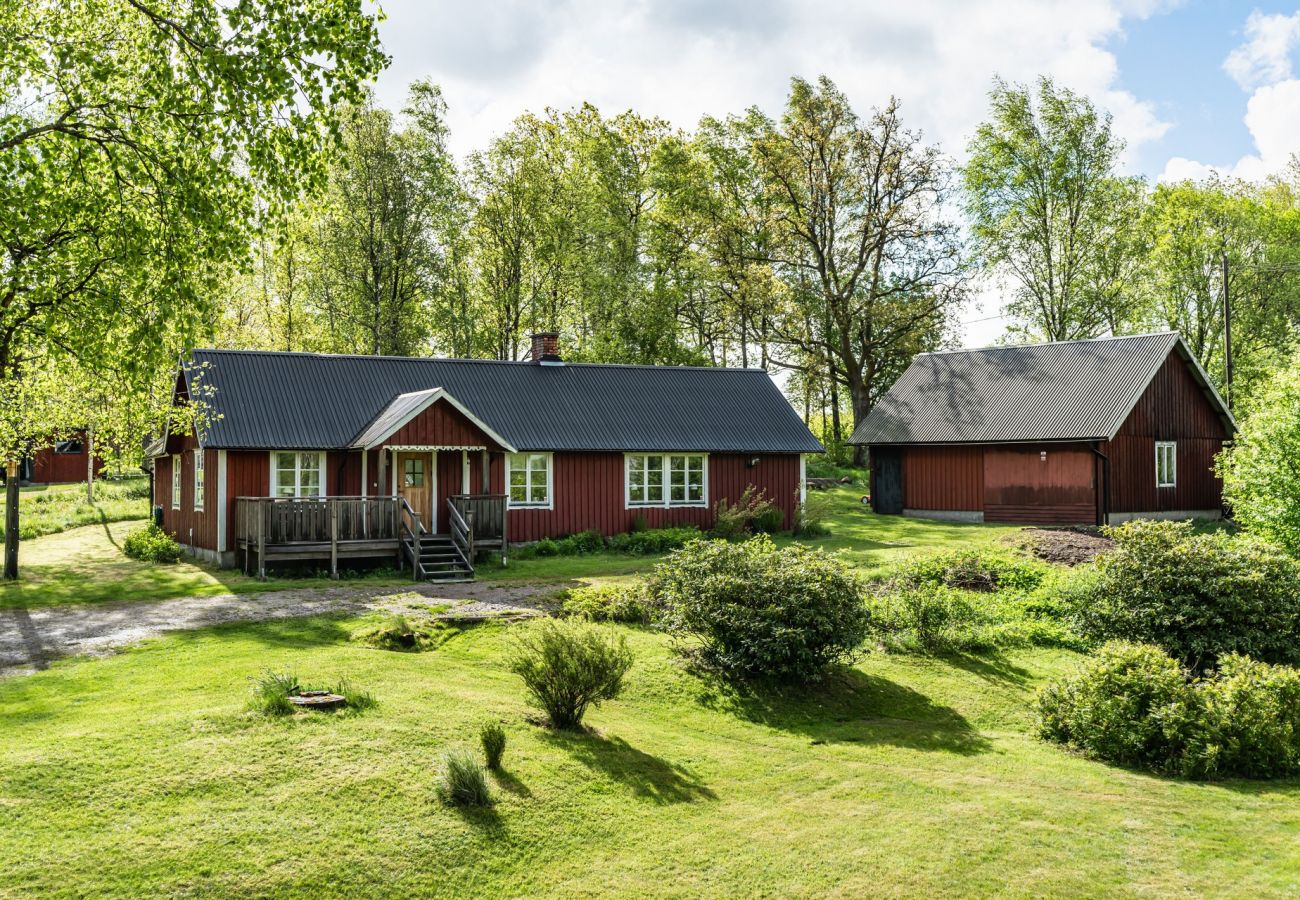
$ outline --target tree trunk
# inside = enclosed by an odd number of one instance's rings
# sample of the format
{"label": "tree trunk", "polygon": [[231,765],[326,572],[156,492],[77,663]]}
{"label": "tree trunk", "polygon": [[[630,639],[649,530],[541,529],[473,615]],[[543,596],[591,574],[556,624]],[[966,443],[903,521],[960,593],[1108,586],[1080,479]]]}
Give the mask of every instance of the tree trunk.
{"label": "tree trunk", "polygon": [[16,580],[18,576],[19,522],[19,466],[18,461],[12,460],[7,463],[6,478],[5,549],[3,578],[7,580]]}
{"label": "tree trunk", "polygon": [[93,505],[94,501],[94,438],[93,425],[87,426],[85,447],[87,459],[86,478],[87,476],[87,503]]}

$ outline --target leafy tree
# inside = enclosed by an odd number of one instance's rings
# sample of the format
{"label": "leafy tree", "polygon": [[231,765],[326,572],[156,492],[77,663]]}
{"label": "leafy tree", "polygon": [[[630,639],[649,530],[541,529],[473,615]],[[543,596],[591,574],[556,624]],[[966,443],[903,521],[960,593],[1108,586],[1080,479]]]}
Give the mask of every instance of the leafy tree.
{"label": "leafy tree", "polygon": [[1287,364],[1272,376],[1253,403],[1232,446],[1219,457],[1218,472],[1223,479],[1225,498],[1231,505],[1238,520],[1249,530],[1288,549],[1291,554],[1300,556],[1300,355],[1298,351]]}
{"label": "leafy tree", "polygon": [[986,267],[1009,275],[1016,288],[1006,308],[1029,334],[1047,340],[1090,338],[1128,322],[1124,308],[1134,260],[1140,259],[1140,247],[1129,246],[1140,214],[1142,192],[1139,185],[1117,179],[1113,171],[1124,142],[1113,133],[1110,115],[1097,112],[1091,101],[1040,77],[1036,89],[997,81],[991,95],[991,118],[977,129],[964,172],[966,207],[976,248]]}
{"label": "leafy tree", "polygon": [[[232,5],[209,0],[87,0],[77,3],[19,3],[0,6],[0,374],[0,395],[11,401],[32,389],[15,384],[60,356],[74,356],[88,369],[150,370],[213,321],[214,301],[231,265],[246,258],[260,210],[272,217],[318,178],[321,154],[335,132],[337,105],[360,99],[360,85],[383,65],[374,22],[354,0],[248,0]],[[9,429],[3,449],[12,459],[24,440],[42,440],[45,435]],[[6,575],[16,577],[16,543],[7,557]]]}
{"label": "leafy tree", "polygon": [[[797,370],[815,365],[829,378],[832,409],[838,415],[838,389],[847,390],[857,423],[904,369],[916,352],[935,348],[964,294],[965,274],[956,224],[943,214],[950,173],[937,149],[923,145],[920,135],[903,129],[897,100],[862,122],[836,86],[823,76],[816,85],[795,78],[781,125],[769,123],[752,147],[775,213],[776,246],[772,261],[785,284],[787,301],[774,323],[774,339],[792,351],[779,362]],[[862,463],[865,448],[857,448],[857,462]]]}

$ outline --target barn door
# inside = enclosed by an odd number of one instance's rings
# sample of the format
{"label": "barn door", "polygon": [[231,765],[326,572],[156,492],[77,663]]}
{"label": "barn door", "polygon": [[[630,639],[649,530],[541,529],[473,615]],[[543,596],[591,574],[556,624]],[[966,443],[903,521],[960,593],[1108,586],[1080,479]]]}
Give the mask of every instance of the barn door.
{"label": "barn door", "polygon": [[901,515],[903,511],[903,488],[902,455],[900,449],[891,447],[872,447],[870,458],[871,463],[872,507],[876,513],[891,515]]}

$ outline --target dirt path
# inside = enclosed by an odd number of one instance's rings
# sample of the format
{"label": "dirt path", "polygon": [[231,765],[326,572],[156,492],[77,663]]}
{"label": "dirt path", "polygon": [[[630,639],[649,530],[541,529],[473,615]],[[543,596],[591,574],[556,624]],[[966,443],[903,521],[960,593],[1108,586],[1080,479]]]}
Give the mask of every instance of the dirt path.
{"label": "dirt path", "polygon": [[444,616],[484,616],[536,611],[544,607],[546,599],[557,589],[555,585],[471,583],[467,584],[360,587],[303,588],[242,595],[231,594],[145,602],[126,602],[45,608],[0,610],[0,677],[30,673],[47,667],[52,659],[72,655],[102,655],[168,631],[194,629],[223,623],[256,621],[334,613],[359,613],[369,609],[417,610],[446,605]]}

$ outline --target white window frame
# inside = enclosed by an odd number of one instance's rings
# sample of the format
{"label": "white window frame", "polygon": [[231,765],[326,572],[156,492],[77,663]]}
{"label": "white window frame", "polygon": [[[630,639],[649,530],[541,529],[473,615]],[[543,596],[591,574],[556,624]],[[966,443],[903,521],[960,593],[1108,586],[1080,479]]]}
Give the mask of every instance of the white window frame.
{"label": "white window frame", "polygon": [[[275,498],[292,499],[310,499],[327,497],[327,481],[326,477],[327,453],[322,450],[273,450],[269,452],[270,486],[270,495]],[[301,454],[316,454],[318,458],[319,494],[302,495],[302,473]],[[279,469],[277,464],[278,455],[284,453],[294,453],[294,494],[282,496],[279,492],[278,477]]]}
{"label": "white window frame", "polygon": [[171,505],[172,509],[181,509],[182,473],[182,454],[171,454],[172,467],[171,478],[172,490]]}
{"label": "white window frame", "polygon": [[[624,476],[624,491],[625,509],[668,508],[709,508],[709,453],[677,453],[625,453]],[[630,459],[635,458],[661,458],[663,479],[662,483],[663,495],[662,500],[634,501],[631,496],[631,474]],[[701,460],[702,484],[702,495],[700,500],[672,501],[671,496],[671,459],[678,457],[690,459],[697,458]]]}
{"label": "white window frame", "polygon": [[[508,509],[545,509],[549,510],[554,508],[554,477],[553,452],[528,452],[505,453],[505,491]],[[513,456],[525,456],[526,490],[529,497],[532,493],[532,471],[528,464],[534,456],[546,459],[546,498],[544,502],[515,502],[511,495],[511,477],[512,465],[511,461]],[[462,472],[468,472],[466,467]]]}
{"label": "white window frame", "polygon": [[[1173,441],[1155,441],[1155,458],[1156,484],[1157,488],[1177,487],[1177,443]],[[1162,480],[1162,472],[1161,459],[1162,451],[1168,451],[1168,463],[1167,470],[1168,480]]]}
{"label": "white window frame", "polygon": [[193,508],[195,512],[203,512],[205,505],[205,470],[204,459],[205,451],[201,448],[193,450],[194,460],[194,479]]}

